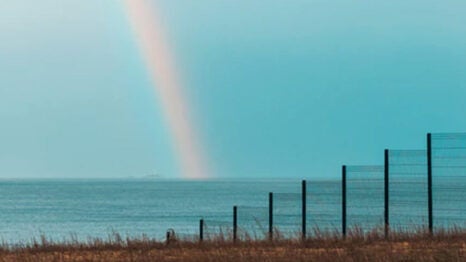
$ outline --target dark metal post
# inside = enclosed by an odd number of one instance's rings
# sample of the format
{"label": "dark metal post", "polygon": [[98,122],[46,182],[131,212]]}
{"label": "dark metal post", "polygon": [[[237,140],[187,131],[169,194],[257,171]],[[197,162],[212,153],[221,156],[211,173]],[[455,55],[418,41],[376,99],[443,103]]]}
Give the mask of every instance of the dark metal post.
{"label": "dark metal post", "polygon": [[433,234],[433,209],[432,188],[432,148],[431,144],[432,140],[431,133],[427,133],[427,168],[428,168],[427,172],[428,178],[427,176],[428,182],[427,180],[428,186],[428,223],[429,233]]}
{"label": "dark metal post", "polygon": [[234,206],[233,209],[233,241],[236,242],[237,238],[237,206]]}
{"label": "dark metal post", "polygon": [[385,148],[384,155],[384,212],[385,232],[385,238],[388,238],[389,230],[389,150]]}
{"label": "dark metal post", "polygon": [[273,238],[273,193],[271,192],[269,192],[269,239],[272,240]]}
{"label": "dark metal post", "polygon": [[303,180],[302,183],[302,237],[304,241],[306,238],[306,199],[307,193],[306,184],[306,180]]}
{"label": "dark metal post", "polygon": [[347,210],[346,201],[346,167],[344,164],[342,167],[342,234],[344,239],[346,236],[346,214]]}
{"label": "dark metal post", "polygon": [[167,230],[166,235],[166,243],[168,246],[172,240],[176,240],[176,238],[175,231],[171,228]]}
{"label": "dark metal post", "polygon": [[199,240],[202,242],[204,238],[204,219],[200,219],[199,228]]}

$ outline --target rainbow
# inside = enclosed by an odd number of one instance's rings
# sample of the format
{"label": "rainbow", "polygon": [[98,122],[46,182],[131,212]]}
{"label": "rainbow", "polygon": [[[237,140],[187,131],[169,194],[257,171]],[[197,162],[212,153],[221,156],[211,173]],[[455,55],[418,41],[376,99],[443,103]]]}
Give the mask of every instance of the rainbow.
{"label": "rainbow", "polygon": [[201,143],[191,120],[189,108],[183,92],[180,75],[175,65],[175,61],[171,50],[164,32],[163,27],[158,19],[156,8],[146,0],[124,0],[124,6],[133,29],[142,55],[145,61],[149,75],[160,98],[161,104],[171,132],[177,155],[178,155],[183,177],[190,179],[201,179],[209,177],[205,163],[205,156],[200,148]]}

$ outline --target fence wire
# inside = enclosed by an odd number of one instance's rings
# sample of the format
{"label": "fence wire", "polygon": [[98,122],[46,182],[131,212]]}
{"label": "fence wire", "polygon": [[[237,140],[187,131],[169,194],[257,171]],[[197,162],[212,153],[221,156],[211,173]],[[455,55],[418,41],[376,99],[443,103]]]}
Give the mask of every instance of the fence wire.
{"label": "fence wire", "polygon": [[[233,233],[233,222],[232,215],[228,214],[223,214],[225,215],[213,216],[204,218],[204,239],[208,240],[227,239],[232,239]],[[231,216],[231,219],[225,219],[230,216]]]}
{"label": "fence wire", "polygon": [[179,233],[175,233],[175,238],[178,240],[190,242],[198,242],[199,240],[199,234],[193,233],[181,233],[177,232]]}
{"label": "fence wire", "polygon": [[426,150],[389,150],[389,212],[389,216],[390,226],[392,230],[400,230],[405,231],[410,230],[414,230],[427,227],[428,219],[427,182],[427,154]]}
{"label": "fence wire", "polygon": [[267,237],[268,233],[268,223],[269,219],[268,212],[268,207],[258,206],[237,206],[238,231],[238,239],[263,239]]}
{"label": "fence wire", "polygon": [[170,228],[167,229],[167,233],[169,231],[172,239],[175,238],[179,240],[194,241],[198,241],[200,236],[199,231],[199,222],[200,216],[194,215],[187,217],[189,221],[190,222],[186,222],[186,218],[185,220],[184,217],[180,216],[175,217],[179,222],[174,225]]}
{"label": "fence wire", "polygon": [[433,205],[433,219],[435,228],[465,227],[466,225],[466,140],[466,133],[445,133],[441,134],[432,134],[431,146],[432,152],[432,183]]}
{"label": "fence wire", "polygon": [[273,193],[273,213],[274,227],[284,236],[293,236],[299,234],[301,229],[302,221],[302,193]]}
{"label": "fence wire", "polygon": [[319,181],[317,182],[307,181],[307,201],[306,199],[307,215],[306,219],[307,223],[307,235],[309,236],[340,232],[341,230],[341,181]]}
{"label": "fence wire", "polygon": [[383,228],[384,222],[384,166],[347,166],[346,172],[347,180],[347,224],[349,230],[360,229],[364,232]]}

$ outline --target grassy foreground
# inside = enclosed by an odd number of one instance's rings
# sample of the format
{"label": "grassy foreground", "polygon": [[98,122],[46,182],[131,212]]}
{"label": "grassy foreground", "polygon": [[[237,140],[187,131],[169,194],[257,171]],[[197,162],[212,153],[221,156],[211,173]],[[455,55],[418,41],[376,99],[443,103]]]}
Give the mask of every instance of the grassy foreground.
{"label": "grassy foreground", "polygon": [[357,232],[349,235],[346,240],[342,240],[336,236],[329,235],[317,237],[303,241],[298,238],[292,240],[278,239],[274,241],[246,240],[234,243],[223,237],[207,241],[202,243],[178,240],[173,240],[168,243],[158,241],[144,237],[137,239],[123,239],[117,234],[106,240],[94,239],[84,243],[76,241],[71,241],[63,243],[54,243],[47,241],[44,237],[40,240],[27,245],[12,247],[0,246],[0,261],[223,261],[324,261],[466,261],[466,230],[455,230],[447,232],[438,232],[434,236],[424,233],[393,233],[390,239],[385,240],[380,233],[362,234]]}

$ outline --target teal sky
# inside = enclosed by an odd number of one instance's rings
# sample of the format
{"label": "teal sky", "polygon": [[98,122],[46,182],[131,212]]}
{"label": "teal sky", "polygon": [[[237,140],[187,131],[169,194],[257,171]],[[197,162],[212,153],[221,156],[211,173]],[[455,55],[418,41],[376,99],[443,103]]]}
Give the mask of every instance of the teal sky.
{"label": "teal sky", "polygon": [[[341,164],[378,164],[383,161],[383,148],[403,149],[424,148],[426,132],[451,132],[466,131],[466,1],[440,0],[383,1],[247,0],[159,0],[157,6],[181,71],[210,166],[217,177],[250,178],[284,177],[331,178],[338,177]],[[157,172],[168,178],[180,177],[179,164],[161,107],[150,81],[120,1],[110,0],[91,1],[73,0],[9,0],[0,2],[0,178],[103,178],[140,177]]]}

